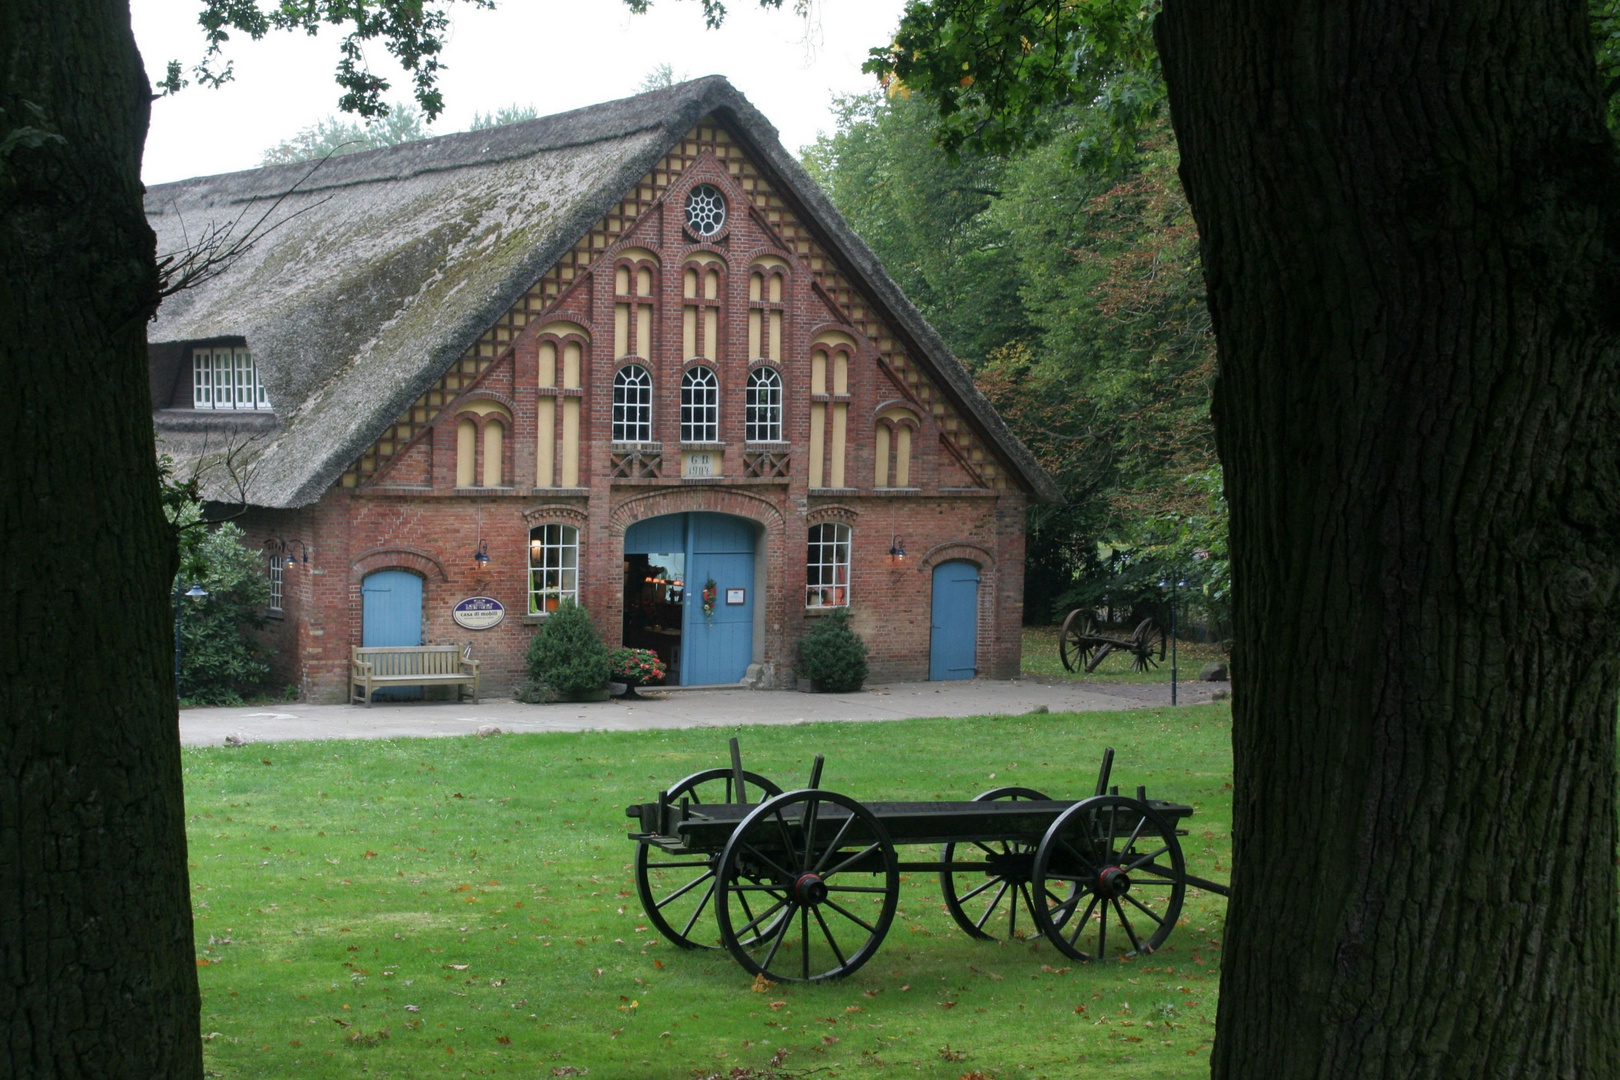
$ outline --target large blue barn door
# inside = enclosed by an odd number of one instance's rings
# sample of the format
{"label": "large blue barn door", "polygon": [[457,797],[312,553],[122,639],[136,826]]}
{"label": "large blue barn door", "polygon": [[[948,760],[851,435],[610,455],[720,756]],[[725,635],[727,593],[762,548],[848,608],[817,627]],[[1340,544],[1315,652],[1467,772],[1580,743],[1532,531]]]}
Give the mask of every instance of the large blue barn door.
{"label": "large blue barn door", "polygon": [[[380,646],[414,646],[422,644],[422,580],[414,574],[401,570],[384,570],[367,575],[362,582],[362,645],[367,647]],[[422,697],[422,687],[392,687],[374,691],[373,698],[377,700],[414,700]]]}
{"label": "large blue barn door", "polygon": [[[755,526],[745,519],[713,513],[687,514],[688,550],[681,681],[686,685],[734,683],[742,679],[752,658],[753,642]],[[702,607],[702,589],[711,577],[717,585],[713,615],[705,616]],[[731,604],[726,600],[741,589],[742,604]]]}
{"label": "large blue barn door", "polygon": [[977,595],[979,576],[976,567],[966,561],[948,561],[936,567],[933,574],[930,656],[930,680],[972,679],[976,674]]}

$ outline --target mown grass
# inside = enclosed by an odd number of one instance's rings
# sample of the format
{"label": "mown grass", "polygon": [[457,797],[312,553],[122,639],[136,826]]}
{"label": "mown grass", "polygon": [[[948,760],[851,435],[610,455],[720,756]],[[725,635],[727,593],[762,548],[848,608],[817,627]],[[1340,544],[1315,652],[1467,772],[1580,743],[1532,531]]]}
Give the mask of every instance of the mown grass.
{"label": "mown grass", "polygon": [[[1022,633],[1022,670],[1024,674],[1056,677],[1079,681],[1091,680],[1119,682],[1169,683],[1171,676],[1170,655],[1156,667],[1140,673],[1131,670],[1132,658],[1130,652],[1116,651],[1105,657],[1094,673],[1067,672],[1062,665],[1059,650],[1060,626],[1024,626]],[[1177,641],[1177,663],[1179,679],[1186,682],[1194,681],[1203,665],[1213,660],[1227,660],[1216,643]]]}
{"label": "mown grass", "polygon": [[1072,1077],[1104,1065],[1122,1077],[1204,1077],[1213,1028],[1224,901],[1190,893],[1183,924],[1156,957],[1122,965],[1073,965],[1040,940],[1008,945],[970,941],[948,919],[931,875],[908,875],[895,924],[874,960],[847,980],[812,986],[777,985],[760,994],[726,953],[678,951],[649,930],[634,892],[625,808],[688,773],[724,761],[728,735],[741,736],[747,767],[799,787],[816,752],[829,756],[823,786],[864,799],[951,799],[1012,782],[1071,798],[1089,793],[1103,746],[1116,746],[1115,782],[1195,806],[1185,844],[1190,870],[1223,881],[1230,851],[1229,712],[1221,705],[1171,710],[760,728],[251,745],[184,752],[206,1068],[231,1078],[516,1076],[689,1077],[761,1068],[785,1047],[781,1070],[856,1077]]}

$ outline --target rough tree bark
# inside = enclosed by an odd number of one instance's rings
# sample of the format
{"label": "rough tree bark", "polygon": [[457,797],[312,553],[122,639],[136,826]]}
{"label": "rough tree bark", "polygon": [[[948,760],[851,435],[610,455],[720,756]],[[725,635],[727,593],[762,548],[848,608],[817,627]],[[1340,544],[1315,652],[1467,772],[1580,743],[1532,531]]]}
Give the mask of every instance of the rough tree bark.
{"label": "rough tree bark", "polygon": [[160,510],[146,371],[145,326],[158,298],[153,235],[144,220],[139,172],[150,94],[123,0],[7,0],[0,4],[0,543],[0,1031],[0,1075],[11,1077],[201,1077],[199,1009],[187,872],[167,586],[174,570],[174,545]]}
{"label": "rough tree bark", "polygon": [[1213,1067],[1216,1078],[1600,1077],[1620,1075],[1616,875],[1617,538],[1620,534],[1620,182],[1581,0],[1165,1],[1158,34],[1187,190],[1199,226],[1220,361],[1214,419],[1230,497],[1236,628],[1234,871]]}

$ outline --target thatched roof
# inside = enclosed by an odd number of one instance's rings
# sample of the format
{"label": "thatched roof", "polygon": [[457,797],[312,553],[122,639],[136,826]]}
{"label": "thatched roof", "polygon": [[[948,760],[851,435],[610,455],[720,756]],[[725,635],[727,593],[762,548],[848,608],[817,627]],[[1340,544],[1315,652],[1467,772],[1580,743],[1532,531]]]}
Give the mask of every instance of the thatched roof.
{"label": "thatched roof", "polygon": [[[184,250],[208,230],[235,221],[238,235],[265,215],[261,238],[221,273],[166,300],[151,328],[155,416],[164,450],[183,460],[206,441],[217,450],[229,429],[253,433],[251,503],[272,508],[314,503],[361,453],[695,125],[711,113],[724,123],[813,229],[856,286],[876,303],[919,361],[996,444],[1037,498],[1055,499],[1058,491],[977,390],[962,367],[781,143],[773,126],[721,77],[708,77],[650,93],[522,123],[330,158],[312,172],[309,164],[276,166],[154,186],[145,201],[161,254]],[[163,409],[182,357],[179,342],[245,337],[275,410],[274,420]]]}

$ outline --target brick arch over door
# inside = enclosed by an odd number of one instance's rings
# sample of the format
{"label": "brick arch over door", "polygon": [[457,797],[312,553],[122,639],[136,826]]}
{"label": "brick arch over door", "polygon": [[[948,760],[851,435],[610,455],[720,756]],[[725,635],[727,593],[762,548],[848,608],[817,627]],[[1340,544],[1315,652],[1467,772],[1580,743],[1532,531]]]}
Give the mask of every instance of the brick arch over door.
{"label": "brick arch over door", "polygon": [[933,546],[918,559],[917,572],[928,572],[941,563],[954,560],[964,560],[977,566],[981,572],[993,573],[996,567],[996,559],[990,551],[978,545],[963,541],[951,541]]}
{"label": "brick arch over door", "polygon": [[609,521],[610,534],[620,538],[630,526],[641,520],[675,513],[704,512],[727,514],[753,520],[764,526],[768,540],[782,535],[785,525],[782,513],[773,503],[758,497],[735,491],[718,492],[711,488],[691,488],[633,496],[625,500],[612,510]]}
{"label": "brick arch over door", "polygon": [[400,546],[391,546],[371,549],[356,557],[351,564],[351,584],[357,587],[364,577],[373,572],[388,569],[402,569],[410,571],[430,581],[448,582],[448,575],[441,561],[430,553],[416,548]]}

